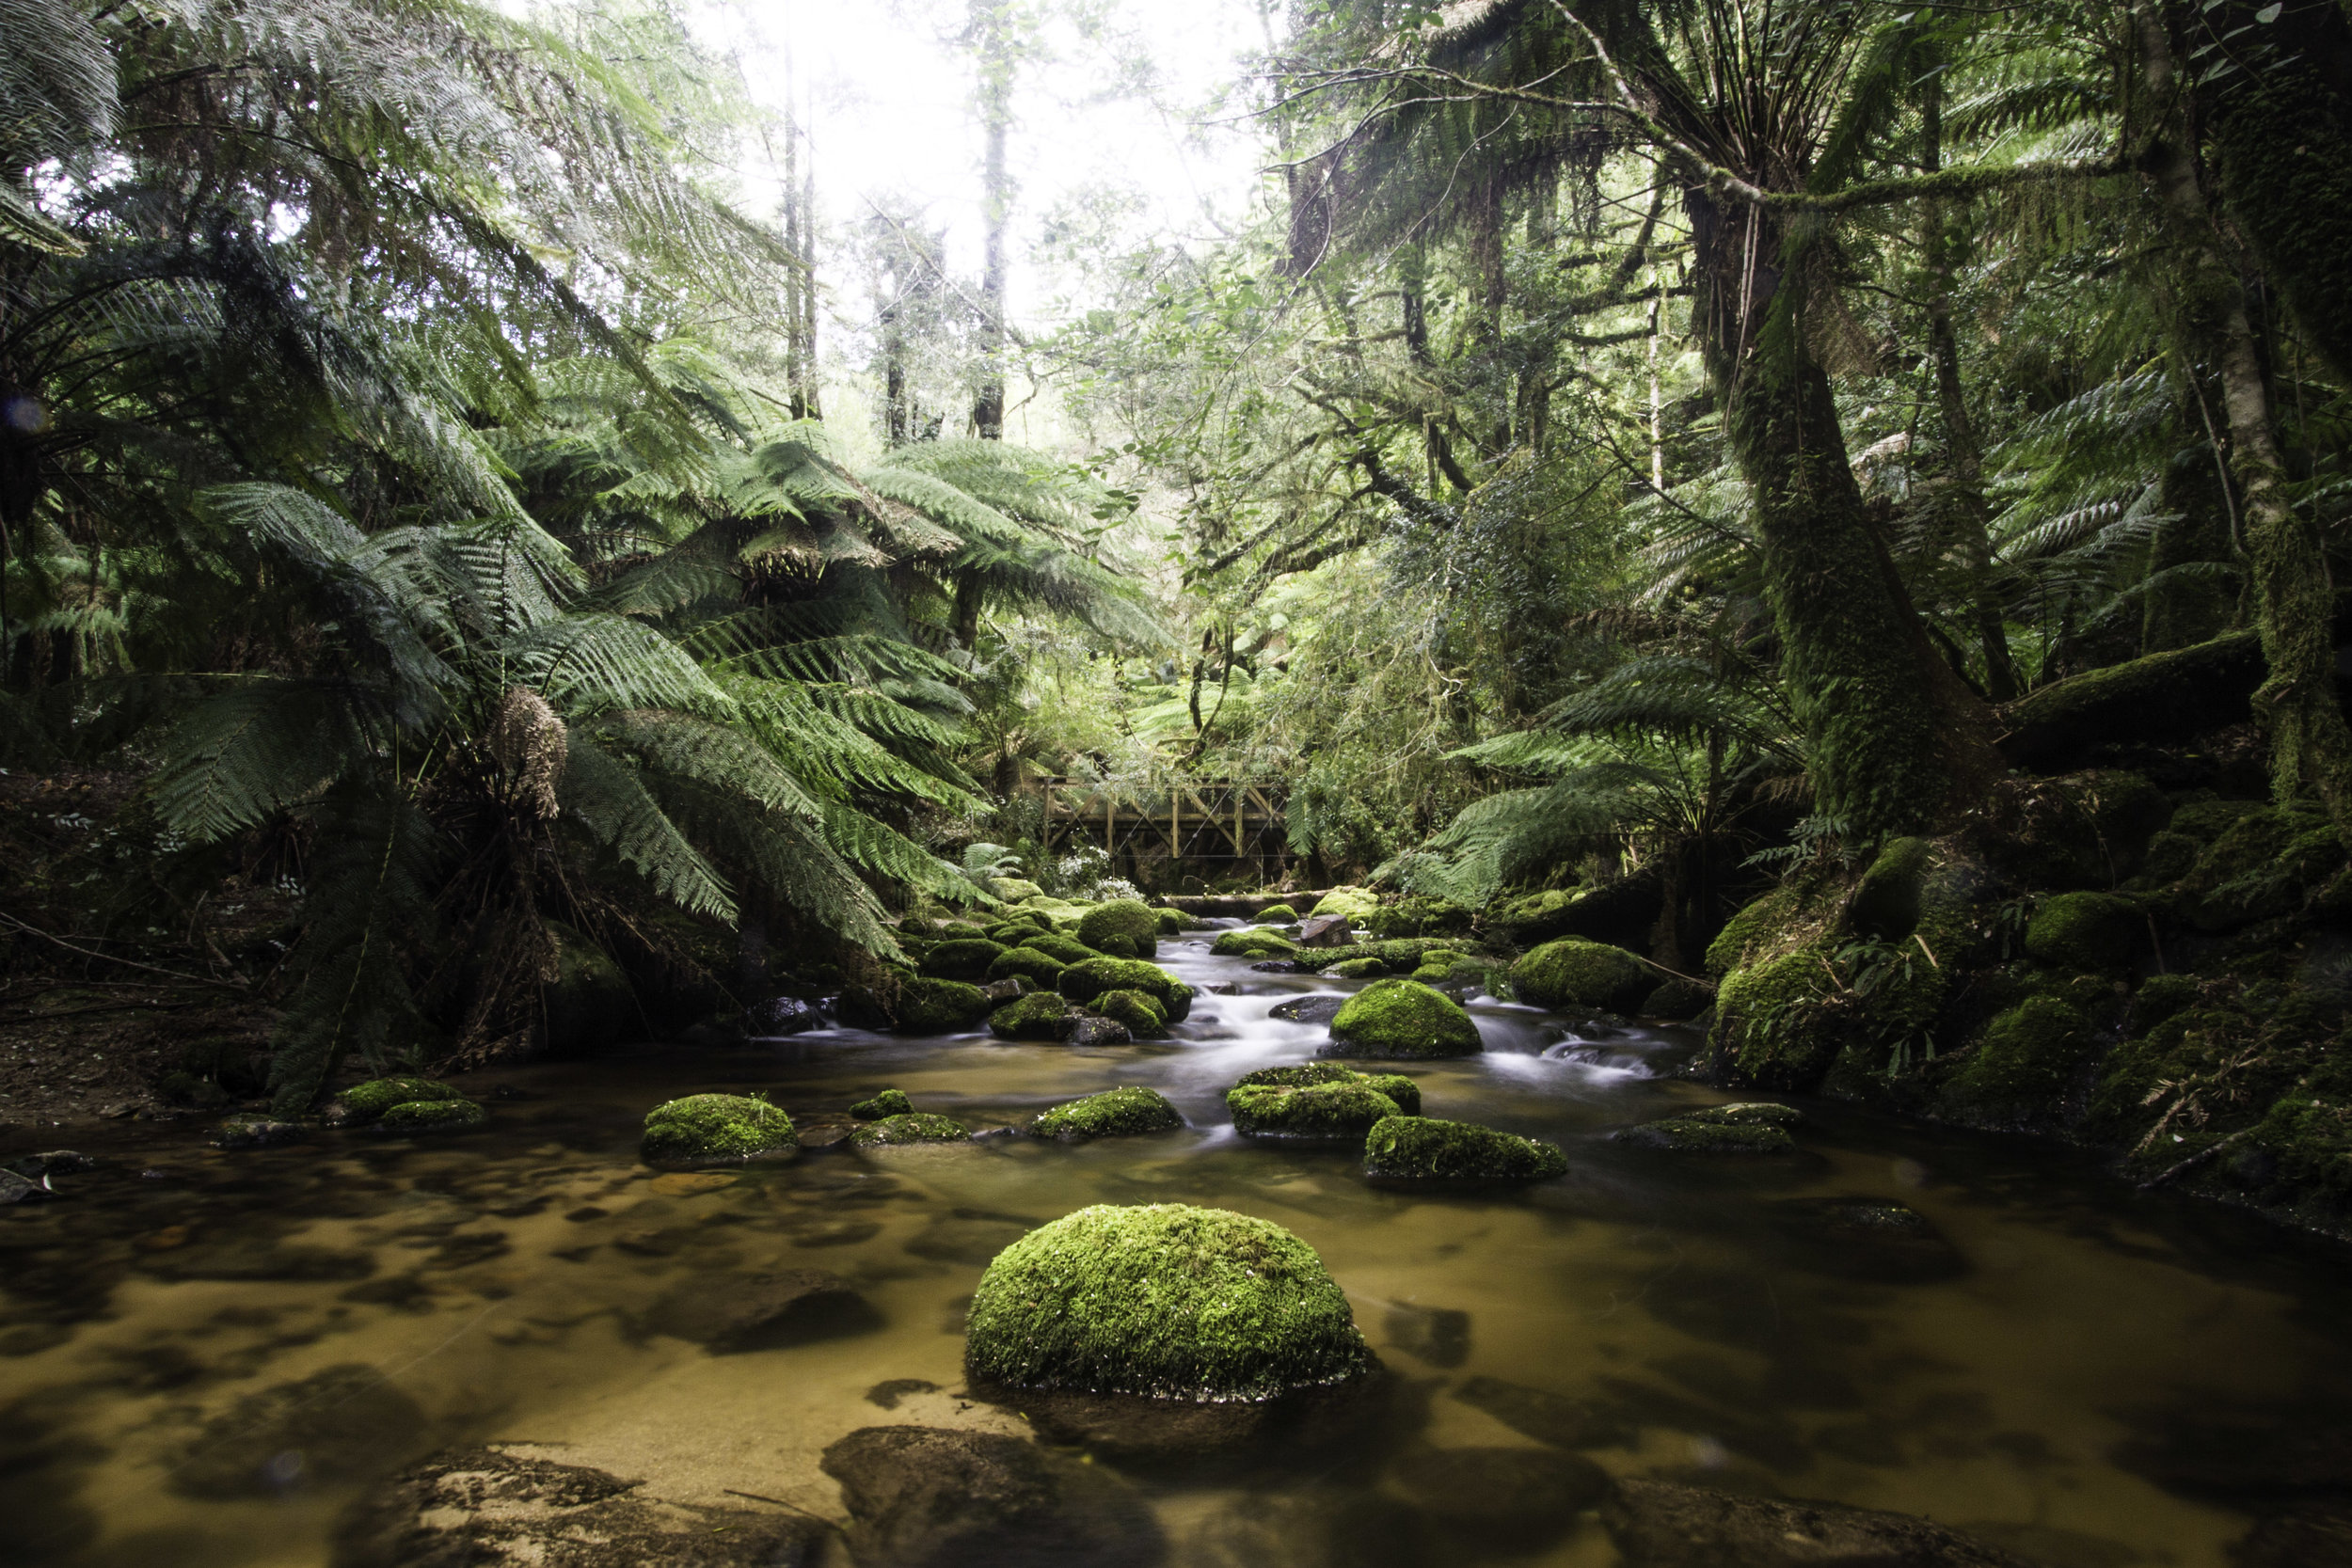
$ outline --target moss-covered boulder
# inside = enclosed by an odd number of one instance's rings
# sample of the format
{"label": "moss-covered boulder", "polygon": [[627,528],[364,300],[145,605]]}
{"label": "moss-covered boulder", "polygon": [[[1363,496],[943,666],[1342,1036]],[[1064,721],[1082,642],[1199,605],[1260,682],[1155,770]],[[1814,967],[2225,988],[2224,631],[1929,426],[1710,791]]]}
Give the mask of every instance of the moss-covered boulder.
{"label": "moss-covered boulder", "polygon": [[1083,1004],[1109,990],[1139,990],[1159,1003],[1168,1022],[1182,1022],[1188,1013],[1193,994],[1191,988],[1156,964],[1133,959],[1098,958],[1070,966],[1057,981],[1062,995]]}
{"label": "moss-covered boulder", "polygon": [[990,927],[982,933],[985,938],[1006,946],[1017,945],[1033,936],[1050,932],[1052,922],[1041,912],[1020,910],[997,924]]}
{"label": "moss-covered boulder", "polygon": [[722,1094],[701,1094],[672,1101],[655,1108],[644,1119],[640,1153],[648,1161],[687,1162],[739,1160],[796,1149],[799,1138],[786,1112],[763,1100]]}
{"label": "moss-covered boulder", "polygon": [[1025,938],[1021,945],[1030,950],[1045,954],[1065,965],[1076,964],[1105,956],[1088,946],[1074,937],[1057,932],[1047,932]]}
{"label": "moss-covered boulder", "polygon": [[1360,888],[1343,887],[1327,891],[1309,912],[1311,916],[1342,915],[1354,924],[1362,924],[1380,907],[1377,896]]}
{"label": "moss-covered boulder", "polygon": [[1836,1058],[1842,1041],[1835,1002],[1837,990],[1835,972],[1823,952],[1809,946],[1729,974],[1717,993],[1717,1021],[1710,1038],[1710,1052],[1720,1073],[1734,1082],[1764,1088],[1801,1089],[1817,1083]]}
{"label": "moss-covered boulder", "polygon": [[979,986],[971,983],[924,976],[902,979],[893,1009],[898,1032],[912,1035],[944,1034],[976,1026],[988,1017],[994,1004]]}
{"label": "moss-covered boulder", "polygon": [[488,1124],[487,1109],[469,1100],[407,1101],[389,1107],[372,1125],[372,1131],[389,1136],[411,1136],[475,1131]]}
{"label": "moss-covered boulder", "polygon": [[878,1091],[872,1098],[852,1104],[850,1108],[850,1117],[861,1121],[874,1121],[899,1115],[912,1114],[914,1109],[908,1096],[894,1086]]}
{"label": "moss-covered boulder", "polygon": [[1136,1085],[1110,1090],[1057,1105],[1034,1118],[1028,1129],[1034,1135],[1064,1141],[1078,1141],[1099,1137],[1144,1134],[1182,1129],[1184,1120],[1170,1101],[1155,1091]]}
{"label": "moss-covered boulder", "polygon": [[1177,935],[1197,928],[1200,923],[1180,910],[1169,908],[1160,908],[1153,911],[1160,936],[1164,937]]}
{"label": "moss-covered boulder", "polygon": [[1424,895],[1408,895],[1391,903],[1384,903],[1363,921],[1376,935],[1384,938],[1438,937],[1467,932],[1472,927],[1474,912],[1453,900]]}
{"label": "moss-covered boulder", "polygon": [[1886,842],[1858,882],[1848,905],[1848,923],[1856,932],[1888,942],[1899,942],[1916,927],[1920,918],[1922,887],[1934,856],[1929,840],[1917,837],[1899,837]]}
{"label": "moss-covered boulder", "polygon": [[2080,1009],[2054,997],[2036,995],[1996,1017],[1979,1043],[1960,1060],[1939,1087],[1938,1105],[1944,1115],[1978,1125],[2001,1126],[2058,1119],[2082,1068],[2097,1052],[2088,1021]]}
{"label": "moss-covered boulder", "polygon": [[1809,908],[1817,896],[1816,890],[1795,883],[1786,883],[1754,899],[1736,912],[1709,945],[1704,959],[1710,974],[1722,974],[1749,966],[1783,942],[1791,926],[1808,918]]}
{"label": "moss-covered boulder", "polygon": [[1526,894],[1501,902],[1489,911],[1489,925],[1516,944],[1530,945],[1561,934],[1567,911],[1576,895],[1576,890],[1550,889]]}
{"label": "moss-covered boulder", "polygon": [[1137,900],[1114,900],[1096,906],[1078,920],[1075,935],[1080,942],[1106,956],[1136,958],[1151,958],[1155,953],[1159,927],[1156,912]]}
{"label": "moss-covered boulder", "polygon": [[1213,943],[1211,951],[1217,956],[1244,958],[1257,959],[1295,958],[1301,950],[1298,944],[1274,930],[1261,927],[1238,927],[1222,932]]}
{"label": "moss-covered boulder", "polygon": [[1331,1063],[1259,1069],[1244,1077],[1225,1097],[1236,1132],[1248,1137],[1285,1141],[1359,1144],[1375,1124],[1392,1116],[1419,1116],[1422,1106],[1418,1085],[1403,1075],[1360,1073]]}
{"label": "moss-covered boulder", "polygon": [[1373,982],[1344,1003],[1330,1023],[1331,1044],[1325,1048],[1325,1055],[1405,1059],[1429,1059],[1474,1054],[1484,1049],[1474,1023],[1458,1003],[1429,987],[1407,979],[1383,979]]}
{"label": "moss-covered boulder", "polygon": [[1638,1016],[1679,1022],[1694,1019],[1713,1005],[1715,992],[1710,988],[1679,976],[1672,976],[1652,989],[1633,1009]]}
{"label": "moss-covered boulder", "polygon": [[342,1091],[331,1100],[322,1114],[329,1125],[362,1127],[375,1122],[397,1104],[432,1101],[463,1101],[467,1097],[459,1089],[441,1082],[415,1076],[397,1076],[367,1081]]}
{"label": "moss-covered boulder", "polygon": [[1657,984],[1656,974],[1624,949],[1574,937],[1548,942],[1522,956],[1510,969],[1510,984],[1518,1000],[1538,1006],[1585,1006],[1615,1011],[1629,1009]]}
{"label": "moss-covered boulder", "polygon": [[930,950],[919,966],[919,974],[935,978],[971,982],[990,977],[990,966],[1006,949],[1003,944],[981,938],[966,938],[940,942]]}
{"label": "moss-covered boulder", "polygon": [[2061,894],[2042,900],[2026,931],[2025,945],[2031,958],[2058,968],[2080,973],[2117,974],[2126,970],[2149,942],[2148,919],[2132,900],[2108,894],[2088,891]]}
{"label": "moss-covered boulder", "polygon": [[964,1124],[947,1117],[922,1113],[900,1113],[863,1124],[852,1132],[848,1142],[858,1148],[969,1141],[970,1132]]}
{"label": "moss-covered boulder", "polygon": [[989,1019],[990,1031],[998,1037],[1010,1040],[1059,1041],[1068,1037],[1077,1018],[1066,999],[1057,993],[1041,990],[1030,992],[995,1009]]}
{"label": "moss-covered boulder", "polygon": [[1016,976],[1028,980],[1042,990],[1054,990],[1067,963],[1031,946],[1023,945],[1007,949],[993,959],[986,973],[986,979],[995,981]]}
{"label": "moss-covered boulder", "polygon": [[1300,918],[1292,906],[1286,903],[1279,903],[1261,910],[1255,917],[1255,924],[1262,926],[1282,926],[1296,923]]}
{"label": "moss-covered boulder", "polygon": [[1077,1392],[1184,1402],[1268,1402],[1295,1391],[1344,1383],[1374,1365],[1343,1292],[1311,1249],[1279,1226],[1228,1212],[1171,1204],[1132,1208],[1096,1206],[1081,1210],[1015,1241],[992,1261],[975,1294],[968,1321],[965,1366],[968,1379],[982,1388]]}
{"label": "moss-covered boulder", "polygon": [[1566,1172],[1566,1154],[1555,1145],[1472,1124],[1401,1115],[1378,1121],[1366,1135],[1363,1161],[1364,1175],[1377,1180],[1398,1181],[1482,1182],[1548,1180]]}
{"label": "moss-covered boulder", "polygon": [[1139,990],[1115,990],[1099,993],[1089,1005],[1098,1015],[1115,1020],[1126,1027],[1134,1040],[1165,1038],[1168,1033],[1166,1014],[1155,999]]}
{"label": "moss-covered boulder", "polygon": [[2178,974],[2151,975],[2134,995],[2129,1007],[2130,1032],[2136,1036],[2144,1036],[2148,1031],[2185,1011],[2196,1003],[2200,994],[2200,985],[2194,976]]}
{"label": "moss-covered boulder", "polygon": [[2178,887],[2175,903],[2185,921],[2202,932],[2221,932],[2294,912],[2345,863],[2343,846],[2323,816],[2309,810],[2268,808],[2242,814],[2214,839]]}
{"label": "moss-covered boulder", "polygon": [[1017,904],[1043,896],[1043,890],[1035,881],[1014,877],[998,877],[988,879],[990,890],[1000,899],[1008,903]]}

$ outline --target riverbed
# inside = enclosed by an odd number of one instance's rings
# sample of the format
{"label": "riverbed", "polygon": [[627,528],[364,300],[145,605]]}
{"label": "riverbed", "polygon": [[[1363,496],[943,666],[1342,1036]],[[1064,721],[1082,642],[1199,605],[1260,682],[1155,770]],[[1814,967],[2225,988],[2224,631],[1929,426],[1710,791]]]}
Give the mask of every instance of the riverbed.
{"label": "riverbed", "polygon": [[[2345,1255],[2245,1215],[2129,1190],[2072,1155],[1811,1103],[1798,1158],[1695,1161],[1610,1142],[1612,1130],[1723,1098],[1668,1074],[1696,1043],[1680,1030],[1597,1027],[1493,1001],[1472,1002],[1485,1053],[1417,1068],[1428,1114],[1558,1140],[1571,1173],[1523,1191],[1429,1194],[1367,1186],[1347,1152],[1251,1145],[1232,1132],[1221,1095],[1246,1070],[1312,1058],[1327,1030],[1267,1016],[1279,1003],[1351,987],[1210,956],[1208,932],[1162,942],[1161,961],[1204,991],[1171,1040],[1103,1050],[829,1030],[723,1050],[662,1048],[471,1075],[494,1119],[485,1132],[412,1145],[325,1132],[288,1148],[215,1152],[193,1123],[80,1136],[101,1168],[56,1180],[65,1197],[0,1215],[0,1564],[313,1566],[329,1560],[336,1518],[373,1481],[437,1448],[524,1441],[694,1503],[756,1499],[837,1520],[843,1506],[817,1456],[854,1428],[903,1422],[1024,1433],[1019,1417],[961,1397],[961,1312],[991,1256],[1026,1229],[1088,1204],[1180,1201],[1237,1210],[1289,1227],[1321,1253],[1411,1413],[1401,1452],[1572,1442],[1611,1472],[1924,1514],[2060,1568],[2223,1564],[2257,1521],[2295,1504],[2280,1473],[2352,1445]],[[657,1172],[634,1154],[644,1110],[683,1093],[763,1091],[797,1117],[819,1122],[886,1085],[977,1128],[1004,1128],[1064,1099],[1131,1084],[1167,1094],[1190,1123],[1184,1132],[1069,1147],[1016,1138],[858,1154],[840,1148],[721,1172]],[[828,1338],[722,1355],[660,1331],[659,1304],[733,1271],[821,1269],[852,1284],[872,1311]],[[1232,1519],[1289,1518],[1266,1494],[1402,1494],[1396,1463],[1140,1477],[1181,1562],[1232,1561]],[[1818,1224],[1833,1197],[1907,1205],[1942,1239],[1885,1248]],[[1507,1560],[1603,1568],[1613,1550],[1588,1526]],[[1439,1520],[1429,1561],[1487,1560]],[[1574,1404],[1589,1429],[1569,1437],[1539,1418]],[[1301,1541],[1274,1559],[1320,1563],[1328,1546]]]}

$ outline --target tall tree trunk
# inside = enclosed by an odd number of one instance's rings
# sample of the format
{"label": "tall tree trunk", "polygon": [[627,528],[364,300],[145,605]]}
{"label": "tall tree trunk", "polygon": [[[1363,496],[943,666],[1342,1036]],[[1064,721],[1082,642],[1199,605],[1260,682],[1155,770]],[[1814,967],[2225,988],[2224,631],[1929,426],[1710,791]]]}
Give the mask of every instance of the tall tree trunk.
{"label": "tall tree trunk", "polygon": [[2152,105],[2165,116],[2145,165],[2183,261],[2176,324],[2191,364],[2208,367],[2218,386],[2254,591],[2257,626],[2269,673],[2254,698],[2255,715],[2268,735],[2273,796],[2283,804],[2310,787],[2317,793],[2341,834],[2352,841],[2352,727],[2346,726],[2336,692],[2330,586],[2316,528],[2292,504],[2273,423],[2268,384],[2241,278],[2225,249],[2182,114],[2172,35],[2153,6],[2142,6],[2136,18],[2143,74]]}
{"label": "tall tree trunk", "polygon": [[1720,207],[1695,188],[1688,198],[1698,251],[1697,334],[1726,408],[1725,432],[1737,464],[1752,488],[1768,590],[1783,645],[1782,669],[1809,737],[1817,811],[1863,839],[1929,828],[1985,784],[1996,769],[1984,710],[1931,646],[1870,523],[1852,469],[1828,376],[1806,346],[1798,282],[1781,291],[1785,237],[1778,223],[1752,207]]}
{"label": "tall tree trunk", "polygon": [[978,81],[977,97],[984,131],[984,251],[980,295],[981,377],[973,413],[973,423],[980,439],[1001,440],[1006,404],[1004,367],[1006,341],[1006,242],[1011,200],[1008,144],[1015,69],[1009,0],[974,0],[971,37],[977,52]]}

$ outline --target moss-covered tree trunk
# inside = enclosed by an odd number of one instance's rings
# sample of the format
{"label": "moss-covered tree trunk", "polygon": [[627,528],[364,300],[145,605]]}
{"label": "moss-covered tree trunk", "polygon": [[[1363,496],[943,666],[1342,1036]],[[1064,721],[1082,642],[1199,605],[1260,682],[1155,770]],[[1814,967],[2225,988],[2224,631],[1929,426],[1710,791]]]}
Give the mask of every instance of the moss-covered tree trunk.
{"label": "moss-covered tree trunk", "polygon": [[2268,673],[2252,705],[2268,738],[2273,793],[2283,803],[2309,788],[2317,792],[2341,833],[2352,839],[2352,728],[2345,724],[2336,690],[2332,625],[2333,598],[2316,527],[2292,501],[2273,422],[2268,382],[2241,280],[2215,218],[2178,99],[2173,37],[2159,15],[2144,8],[2137,19],[2144,81],[2152,103],[2167,108],[2145,165],[2181,260],[2174,321],[2185,359],[2209,371],[2219,390],[2255,596],[2256,620]]}
{"label": "moss-covered tree trunk", "polygon": [[1725,404],[1727,443],[1752,492],[1768,587],[1782,643],[1782,671],[1808,736],[1817,812],[1859,839],[1918,831],[1933,823],[1995,768],[1980,706],[1933,650],[1870,523],[1852,469],[1828,376],[1805,341],[1799,284],[1782,291],[1782,226],[1754,208],[1721,206],[1696,192],[1689,200],[1698,243],[1700,291],[1694,316],[1710,372]]}

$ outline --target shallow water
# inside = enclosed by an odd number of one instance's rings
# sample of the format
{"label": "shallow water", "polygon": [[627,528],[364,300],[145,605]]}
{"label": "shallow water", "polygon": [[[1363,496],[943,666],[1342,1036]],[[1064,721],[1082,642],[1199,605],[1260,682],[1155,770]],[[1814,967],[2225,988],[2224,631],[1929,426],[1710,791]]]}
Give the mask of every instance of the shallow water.
{"label": "shallow water", "polygon": [[[1486,1055],[1420,1068],[1427,1113],[1555,1138],[1571,1151],[1571,1175],[1521,1193],[1431,1196],[1366,1187],[1347,1154],[1245,1145],[1226,1123],[1221,1091],[1248,1069],[1311,1058],[1326,1030],[1268,1019],[1272,1005],[1345,985],[1253,973],[1194,936],[1162,943],[1162,960],[1191,981],[1246,992],[1201,996],[1173,1041],[1108,1051],[832,1032],[722,1052],[662,1052],[480,1075],[495,1118],[486,1133],[416,1147],[326,1133],[294,1148],[218,1154],[194,1126],[115,1134],[67,1200],[0,1215],[0,1564],[322,1564],[336,1516],[371,1477],[454,1442],[529,1440],[691,1503],[754,1495],[837,1519],[842,1505],[816,1456],[849,1430],[900,1421],[1022,1431],[1019,1418],[959,1399],[961,1309],[993,1251],[1027,1227],[1092,1202],[1188,1201],[1239,1210],[1288,1227],[1320,1251],[1409,1399],[1416,1445],[1508,1448],[1536,1443],[1547,1394],[1584,1402],[1586,1452],[1611,1471],[1903,1511],[1965,1526],[2061,1568],[2214,1564],[2282,1494],[2259,1447],[2286,1433],[2305,1465],[2348,1420],[2344,1256],[2185,1200],[2137,1198],[2070,1157],[1819,1107],[1800,1161],[1692,1164],[1609,1144],[1610,1129],[1720,1097],[1660,1076],[1692,1042],[1661,1030],[1581,1038],[1533,1009],[1475,1003]],[[1160,1088],[1190,1120],[1186,1132],[1068,1148],[1010,1140],[859,1155],[834,1149],[738,1171],[662,1174],[634,1159],[644,1110],[679,1093],[762,1090],[802,1118],[896,1084],[924,1108],[998,1127],[1073,1096],[1130,1083]],[[792,1347],[717,1355],[650,1327],[656,1303],[736,1271],[821,1268],[854,1283],[881,1323]],[[1396,1492],[1396,1466],[1230,1478],[1146,1478],[1181,1562],[1328,1560],[1316,1546],[1231,1545],[1234,1517],[1284,1519],[1262,1494]],[[1836,1196],[1900,1201],[1931,1219],[1950,1253],[1822,1240],[1800,1200]],[[1591,1526],[1513,1562],[1606,1565],[1613,1553]],[[1434,1561],[1485,1560],[1440,1522]]]}

